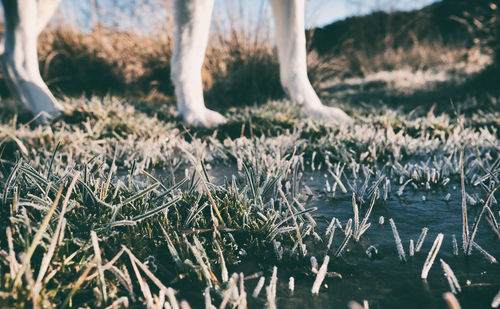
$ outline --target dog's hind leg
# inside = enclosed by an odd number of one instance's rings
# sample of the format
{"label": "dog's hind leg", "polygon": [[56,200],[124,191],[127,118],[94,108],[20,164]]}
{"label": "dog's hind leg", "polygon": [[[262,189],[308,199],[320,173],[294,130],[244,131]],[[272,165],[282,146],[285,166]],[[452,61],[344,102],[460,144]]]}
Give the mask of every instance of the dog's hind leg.
{"label": "dog's hind leg", "polygon": [[291,100],[299,104],[306,112],[319,117],[324,118],[338,122],[347,122],[351,121],[350,117],[338,108],[323,105],[313,88],[308,78],[307,72],[306,53],[306,44],[304,22],[304,0],[271,0],[272,8],[275,21],[276,37],[278,48],[278,56],[280,64],[280,79],[283,87],[289,96]]}
{"label": "dog's hind leg", "polygon": [[[1,63],[9,84],[16,97],[29,109],[36,115],[42,113],[40,120],[45,121],[49,118],[58,114],[63,108],[54,97],[41,77],[39,70],[37,50],[37,39],[42,27],[46,24],[55,9],[56,1],[52,0],[43,0],[39,1],[35,0],[1,0],[4,8],[5,24],[5,32],[3,40],[3,53],[1,56]],[[43,18],[39,18],[39,14]]]}
{"label": "dog's hind leg", "polygon": [[178,110],[186,122],[192,125],[209,127],[217,125],[227,121],[222,115],[205,107],[203,95],[201,72],[208,40],[210,26],[210,22],[214,1],[212,0],[174,0],[174,44],[173,55],[171,61],[171,78],[175,88]]}

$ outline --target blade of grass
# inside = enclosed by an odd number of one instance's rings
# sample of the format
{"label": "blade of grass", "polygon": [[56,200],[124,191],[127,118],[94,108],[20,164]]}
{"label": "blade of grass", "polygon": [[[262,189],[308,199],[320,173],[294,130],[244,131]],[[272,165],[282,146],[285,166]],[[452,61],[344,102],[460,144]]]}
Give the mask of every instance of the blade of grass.
{"label": "blade of grass", "polygon": [[[141,290],[146,301],[147,307],[149,308],[153,306],[154,302],[153,303],[153,298],[148,284],[147,283],[142,277],[136,264],[135,258],[130,254],[129,254],[129,258],[133,269],[139,284]],[[125,249],[128,253],[127,249]]]}
{"label": "blade of grass", "polygon": [[437,255],[441,246],[443,239],[444,235],[441,233],[439,233],[436,238],[430,251],[429,252],[423,267],[421,274],[421,279],[427,279],[429,271],[430,270]]}
{"label": "blade of grass", "polygon": [[495,192],[499,187],[500,186],[497,186],[491,190],[481,210],[475,219],[470,236],[470,237],[467,244],[466,253],[468,255],[470,255],[472,251],[472,244],[476,235],[479,224],[480,221],[485,210],[489,209],[489,213],[491,213],[491,209],[490,211],[488,204],[489,205],[493,196]]}
{"label": "blade of grass", "polygon": [[3,205],[7,205],[7,200],[8,192],[12,183],[17,172],[21,166],[22,162],[22,159],[19,159],[9,175],[5,183],[3,195]]}
{"label": "blade of grass", "polygon": [[55,157],[60,148],[61,144],[61,143],[60,139],[57,143],[55,148],[51,156],[46,175],[47,180],[48,179],[50,179],[52,171],[52,169]]}
{"label": "blade of grass", "polygon": [[389,220],[393,233],[398,253],[399,258],[402,262],[406,262],[406,257],[404,249],[400,238],[398,233],[397,228],[393,219],[391,217]]}
{"label": "blade of grass", "polygon": [[469,242],[469,231],[467,211],[466,193],[465,188],[465,184],[464,161],[464,153],[463,149],[460,153],[459,165],[460,165],[461,190],[462,198],[462,247],[464,254],[468,254],[467,253]]}
{"label": "blade of grass", "polygon": [[324,279],[327,271],[328,265],[330,258],[327,254],[324,259],[323,263],[319,270],[315,280],[311,289],[311,293],[316,296],[319,292],[319,290]]}
{"label": "blade of grass", "polygon": [[112,216],[111,221],[115,221],[116,216],[122,207],[130,203],[131,203],[147,194],[152,191],[156,189],[159,185],[159,183],[156,183],[152,185],[128,198],[124,201],[114,207]]}
{"label": "blade of grass", "polygon": [[107,303],[107,297],[106,284],[104,276],[104,272],[102,264],[101,251],[100,253],[99,243],[97,235],[95,231],[91,231],[90,236],[91,234],[91,240],[94,252],[94,255],[96,259],[97,269],[99,277],[99,285],[101,292],[102,299],[103,303]]}
{"label": "blade of grass", "polygon": [[36,234],[35,235],[31,244],[27,251],[22,263],[21,267],[16,274],[16,276],[12,282],[11,287],[12,290],[18,285],[21,278],[28,265],[35,250],[39,244],[42,239],[43,235],[48,227],[48,226],[58,204],[63,190],[62,184],[51,207],[46,215],[43,220]]}
{"label": "blade of grass", "polygon": [[[201,182],[206,193],[211,203],[212,207],[216,214],[220,222],[224,225],[225,225],[224,221],[222,218],[218,208],[213,198],[206,182],[205,179],[206,174],[205,174],[201,171],[199,169],[198,165],[196,164],[196,160],[194,156],[185,149],[181,148],[181,149],[187,156],[190,159],[193,166],[197,172],[200,177]],[[218,224],[217,220],[213,220],[215,230],[219,224]]]}
{"label": "blade of grass", "polygon": [[429,228],[425,227],[421,229],[423,230],[422,231],[417,241],[415,249],[415,252],[419,252],[421,249],[427,234]]}
{"label": "blade of grass", "polygon": [[461,288],[455,275],[450,266],[446,263],[445,263],[443,259],[440,259],[441,265],[445,276],[449,284],[451,292],[454,294],[457,294],[457,292],[461,292]]}
{"label": "blade of grass", "polygon": [[61,234],[63,229],[64,217],[69,200],[72,192],[75,186],[76,182],[79,177],[78,171],[73,177],[72,181],[69,186],[64,200],[62,206],[59,216],[58,223],[49,247],[48,251],[44,256],[38,274],[35,286],[35,290],[38,292],[41,287],[41,283],[49,266],[59,240],[62,236]]}
{"label": "blade of grass", "polygon": [[303,255],[305,256],[305,255],[302,238],[299,227],[297,223],[297,221],[290,204],[289,203],[284,193],[280,187],[278,190],[288,209],[292,217],[296,230],[297,237],[299,244],[299,246],[301,250]]}

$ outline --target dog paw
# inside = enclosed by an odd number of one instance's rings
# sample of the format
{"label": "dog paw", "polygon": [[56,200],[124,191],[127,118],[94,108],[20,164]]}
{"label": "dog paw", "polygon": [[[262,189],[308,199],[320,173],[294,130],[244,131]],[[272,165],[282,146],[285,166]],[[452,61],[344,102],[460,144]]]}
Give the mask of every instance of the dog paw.
{"label": "dog paw", "polygon": [[204,127],[209,128],[218,126],[227,122],[227,120],[224,116],[217,112],[206,108],[202,109],[204,110],[193,112],[189,112],[184,114],[184,119],[187,124],[198,127]]}
{"label": "dog paw", "polygon": [[338,124],[349,124],[353,122],[352,118],[345,113],[344,111],[339,108],[335,107],[331,107],[323,105],[319,105],[311,108],[305,108],[306,112],[312,116],[316,118],[321,119],[327,121],[332,121]]}

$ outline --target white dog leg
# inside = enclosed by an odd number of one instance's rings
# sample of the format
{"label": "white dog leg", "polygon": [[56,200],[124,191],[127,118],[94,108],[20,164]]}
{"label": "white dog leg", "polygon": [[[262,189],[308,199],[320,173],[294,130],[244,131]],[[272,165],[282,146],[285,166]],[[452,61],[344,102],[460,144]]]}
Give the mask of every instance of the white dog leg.
{"label": "white dog leg", "polygon": [[201,71],[204,59],[209,33],[211,15],[214,1],[212,0],[174,0],[174,48],[171,63],[171,78],[173,82],[177,99],[177,105],[180,113],[186,122],[192,125],[209,127],[217,125],[227,121],[222,115],[214,111],[207,109],[204,103],[202,84]]}
{"label": "white dog leg", "polygon": [[[63,108],[55,99],[42,79],[39,70],[37,52],[37,39],[39,32],[38,16],[39,12],[39,5],[43,5],[44,1],[30,0],[2,0],[4,8],[5,24],[5,34],[3,39],[4,47],[4,52],[1,57],[1,61],[5,75],[14,93],[21,102],[35,114],[44,112],[41,118],[44,122],[47,118],[58,114]],[[48,17],[46,19],[43,23],[47,23]]]}
{"label": "white dog leg", "polygon": [[280,79],[283,87],[292,100],[302,106],[305,111],[316,116],[333,120],[339,122],[347,122],[351,121],[350,117],[338,108],[323,105],[311,85],[307,75],[306,50],[306,46],[304,20],[304,0],[271,0],[275,22],[277,44],[278,46],[278,56],[280,64]]}

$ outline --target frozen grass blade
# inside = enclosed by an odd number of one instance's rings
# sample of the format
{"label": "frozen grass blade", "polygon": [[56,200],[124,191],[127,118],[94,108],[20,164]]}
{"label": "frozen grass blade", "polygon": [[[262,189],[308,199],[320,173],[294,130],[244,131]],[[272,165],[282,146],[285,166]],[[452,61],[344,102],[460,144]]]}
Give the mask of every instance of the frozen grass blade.
{"label": "frozen grass blade", "polygon": [[278,190],[288,209],[292,218],[293,222],[295,226],[296,232],[297,237],[299,246],[303,256],[307,255],[306,254],[306,251],[305,253],[304,248],[301,234],[297,221],[292,208],[287,199],[284,193],[280,187]]}
{"label": "frozen grass blade", "polygon": [[8,252],[10,274],[11,278],[15,277],[20,267],[20,264],[18,263],[14,249],[12,234],[12,231],[10,227],[6,227],[6,233],[8,245],[9,253]]}
{"label": "frozen grass blade", "polygon": [[[476,235],[479,224],[480,221],[485,210],[489,211],[487,212],[492,214],[491,210],[488,205],[489,205],[493,196],[495,192],[498,188],[498,186],[491,190],[481,210],[475,219],[470,237],[467,244],[466,253],[468,255],[470,255],[472,251],[472,244]],[[494,220],[494,215],[493,218]]]}
{"label": "frozen grass blade", "polygon": [[[330,231],[330,234],[327,245],[327,250],[329,250],[330,249],[333,242],[333,238],[335,233],[336,226],[334,225],[333,225]],[[335,221],[335,218],[334,219]],[[333,223],[333,220],[332,221]]]}
{"label": "frozen grass blade", "polygon": [[163,226],[160,223],[159,225],[165,238],[167,242],[167,247],[174,261],[178,267],[180,267],[184,264],[183,263],[175,247],[168,234],[165,230]]}
{"label": "frozen grass blade", "polygon": [[327,272],[328,265],[330,258],[327,254],[324,259],[323,263],[318,272],[315,280],[312,287],[311,292],[313,295],[317,295],[319,292],[319,290]]}
{"label": "frozen grass blade", "polygon": [[217,308],[213,305],[212,305],[210,292],[210,288],[208,287],[206,287],[204,291],[205,309],[215,309]]}
{"label": "frozen grass blade", "polygon": [[51,156],[50,161],[46,175],[47,179],[51,179],[50,178],[52,175],[52,169],[55,157],[57,153],[60,148],[61,144],[61,141],[58,141]]}
{"label": "frozen grass blade", "polygon": [[[238,276],[234,273],[229,280],[228,286],[226,290],[223,293],[223,298],[219,308],[224,309],[232,297],[236,298],[235,292],[235,288],[237,292],[236,284],[238,280]],[[234,298],[233,301],[235,300]]]}
{"label": "frozen grass blade", "polygon": [[400,261],[405,262],[406,262],[406,257],[404,249],[395,224],[394,220],[391,217],[389,220],[391,226],[395,241]]}
{"label": "frozen grass blade", "polygon": [[475,242],[472,242],[472,246],[476,249],[481,253],[482,253],[485,258],[491,263],[493,264],[497,264],[498,262],[495,257],[490,254],[484,249]]}
{"label": "frozen grass blade", "polygon": [[[378,187],[376,187],[373,193],[371,203],[370,201],[370,205],[365,215],[361,224],[361,230],[365,229],[366,225],[367,227],[367,222],[374,206],[376,199],[378,195],[379,191]],[[361,233],[360,237],[362,235]]]}
{"label": "frozen grass blade", "polygon": [[290,276],[292,277],[289,277],[288,290],[289,288],[290,293],[293,293],[294,292],[295,284],[294,277]]}
{"label": "frozen grass blade", "polygon": [[[317,224],[313,217],[311,216],[309,212],[307,213],[304,214],[304,215],[310,222],[313,228],[317,226]],[[307,209],[295,198],[293,198],[293,200],[298,207],[301,211],[305,211]]]}
{"label": "frozen grass blade", "polygon": [[267,307],[271,309],[276,309],[276,295],[277,275],[277,268],[275,265],[273,268],[273,273],[271,277],[269,285],[266,287]]}
{"label": "frozen grass blade", "polygon": [[409,248],[409,253],[410,257],[413,257],[415,252],[414,246],[414,242],[413,239],[410,239]]}
{"label": "frozen grass blade", "polygon": [[[129,255],[130,261],[135,274],[139,284],[141,290],[146,301],[147,307],[151,307],[154,303],[150,288],[146,281],[143,279],[136,264],[136,260],[134,256],[130,253],[132,252],[126,251]],[[96,258],[93,259],[96,260]]]}
{"label": "frozen grass blade", "polygon": [[116,214],[120,211],[122,207],[139,199],[155,189],[159,186],[159,183],[156,183],[139,192],[128,198],[119,204],[115,206],[114,205],[114,209],[112,217],[112,221],[114,221]]}
{"label": "frozen grass blade", "polygon": [[17,145],[20,151],[24,157],[28,157],[29,155],[28,150],[21,140],[14,135],[8,130],[6,130],[2,127],[0,127],[0,132],[6,135],[14,141]]}
{"label": "frozen grass blade", "polygon": [[417,241],[416,247],[415,248],[415,252],[419,252],[421,249],[427,234],[429,228],[425,227],[421,229],[423,230],[422,231]]}
{"label": "frozen grass blade", "polygon": [[219,254],[220,259],[221,271],[222,282],[227,282],[229,279],[228,272],[225,261],[223,253],[221,248],[217,240],[214,240],[214,242],[216,246],[216,248]]}
{"label": "frozen grass blade", "polygon": [[167,295],[171,308],[174,309],[180,309],[179,304],[175,295],[175,290],[169,287],[168,289],[167,287],[166,294]]}
{"label": "frozen grass blade", "polygon": [[238,309],[247,309],[247,293],[245,292],[244,283],[245,280],[244,275],[243,273],[240,273],[239,278],[239,289],[240,287],[239,294],[238,305]]}
{"label": "frozen grass blade", "polygon": [[338,176],[329,169],[328,171],[329,173],[334,179],[344,194],[346,194],[348,192],[347,190]]}
{"label": "frozen grass blade", "polygon": [[317,259],[313,256],[311,256],[310,261],[311,266],[311,270],[313,273],[317,273],[318,271],[318,264]]}
{"label": "frozen grass blade", "polygon": [[254,298],[257,298],[259,295],[261,290],[264,285],[265,281],[265,277],[261,276],[263,277],[260,277],[258,282],[252,294],[253,299]]}
{"label": "frozen grass blade", "polygon": [[352,234],[352,222],[353,222],[352,218],[349,218],[346,224],[345,229],[344,231],[345,235]]}
{"label": "frozen grass blade", "polygon": [[444,235],[441,233],[439,233],[436,238],[430,251],[429,252],[423,267],[421,274],[421,278],[425,280],[428,276],[428,274],[438,253],[442,243]]}
{"label": "frozen grass blade", "polygon": [[350,230],[348,234],[345,237],[342,243],[335,253],[335,257],[340,257],[342,254],[350,239],[352,235],[352,230]]}
{"label": "frozen grass blade", "polygon": [[441,265],[445,276],[449,284],[451,292],[454,294],[457,294],[457,292],[461,292],[461,288],[455,275],[450,266],[441,259],[440,258]]}
{"label": "frozen grass blade", "polygon": [[27,251],[20,268],[17,272],[11,286],[12,289],[16,287],[21,279],[21,277],[29,264],[32,256],[35,250],[38,246],[43,236],[49,225],[51,219],[59,202],[62,192],[64,186],[61,186],[51,207],[44,218],[30,246]]}
{"label": "frozen grass blade", "polygon": [[169,207],[174,205],[182,199],[178,197],[168,202],[167,202],[160,206],[153,209],[149,210],[143,214],[136,216],[132,218],[132,221],[137,222],[139,222],[152,216],[164,210]]}
{"label": "frozen grass blade", "polygon": [[[202,171],[200,171],[200,167],[196,163],[196,159],[190,152],[183,148],[180,149],[187,155],[187,156],[190,160],[193,166],[198,174],[205,192],[207,195],[211,204],[212,208],[215,212],[217,216],[217,217],[222,224],[225,225],[224,221],[222,218],[218,208],[213,198],[207,183],[206,175],[207,174]],[[213,218],[214,228],[216,228],[219,224],[215,218]]]}
{"label": "frozen grass blade", "polygon": [[355,226],[354,233],[354,239],[359,242],[360,237],[364,234],[371,224],[367,222],[371,213],[372,210],[375,203],[376,198],[378,194],[378,187],[376,187],[373,193],[369,208],[365,214],[365,215],[360,225],[359,223],[358,208],[355,198],[355,193],[353,193],[353,200],[354,218],[354,223],[355,221],[354,228]]}
{"label": "frozen grass blade", "polygon": [[3,205],[7,205],[7,198],[10,187],[17,173],[17,172],[21,166],[22,162],[22,159],[19,159],[9,175],[6,181],[4,186],[3,197]]}
{"label": "frozen grass blade", "polygon": [[453,251],[453,255],[458,256],[458,244],[455,234],[452,234],[452,243]]}
{"label": "frozen grass blade", "polygon": [[354,238],[357,242],[359,239],[359,211],[358,206],[356,202],[355,192],[353,192],[352,197],[352,201],[354,220]]}
{"label": "frozen grass blade", "polygon": [[460,153],[460,160],[459,158],[460,169],[462,201],[462,247],[464,254],[467,254],[469,243],[469,230],[468,221],[466,196],[465,185],[464,161],[464,153],[463,149]]}
{"label": "frozen grass blade", "polygon": [[325,235],[326,237],[331,231],[333,234],[333,230],[335,227],[336,219],[337,218],[333,217],[330,222],[326,230]]}
{"label": "frozen grass blade", "polygon": [[188,246],[195,257],[196,260],[200,266],[202,270],[202,273],[204,277],[208,287],[213,287],[212,278],[211,273],[210,275],[209,267],[205,263],[203,259],[202,254],[197,248],[190,243],[185,234],[182,234],[183,239],[187,246]]}
{"label": "frozen grass blade", "polygon": [[104,272],[102,264],[102,260],[97,235],[95,231],[91,231],[91,240],[93,247],[94,251],[94,255],[96,259],[97,267],[99,278],[99,285],[101,290],[102,298],[103,303],[107,303],[107,297],[106,284],[104,276]]}

